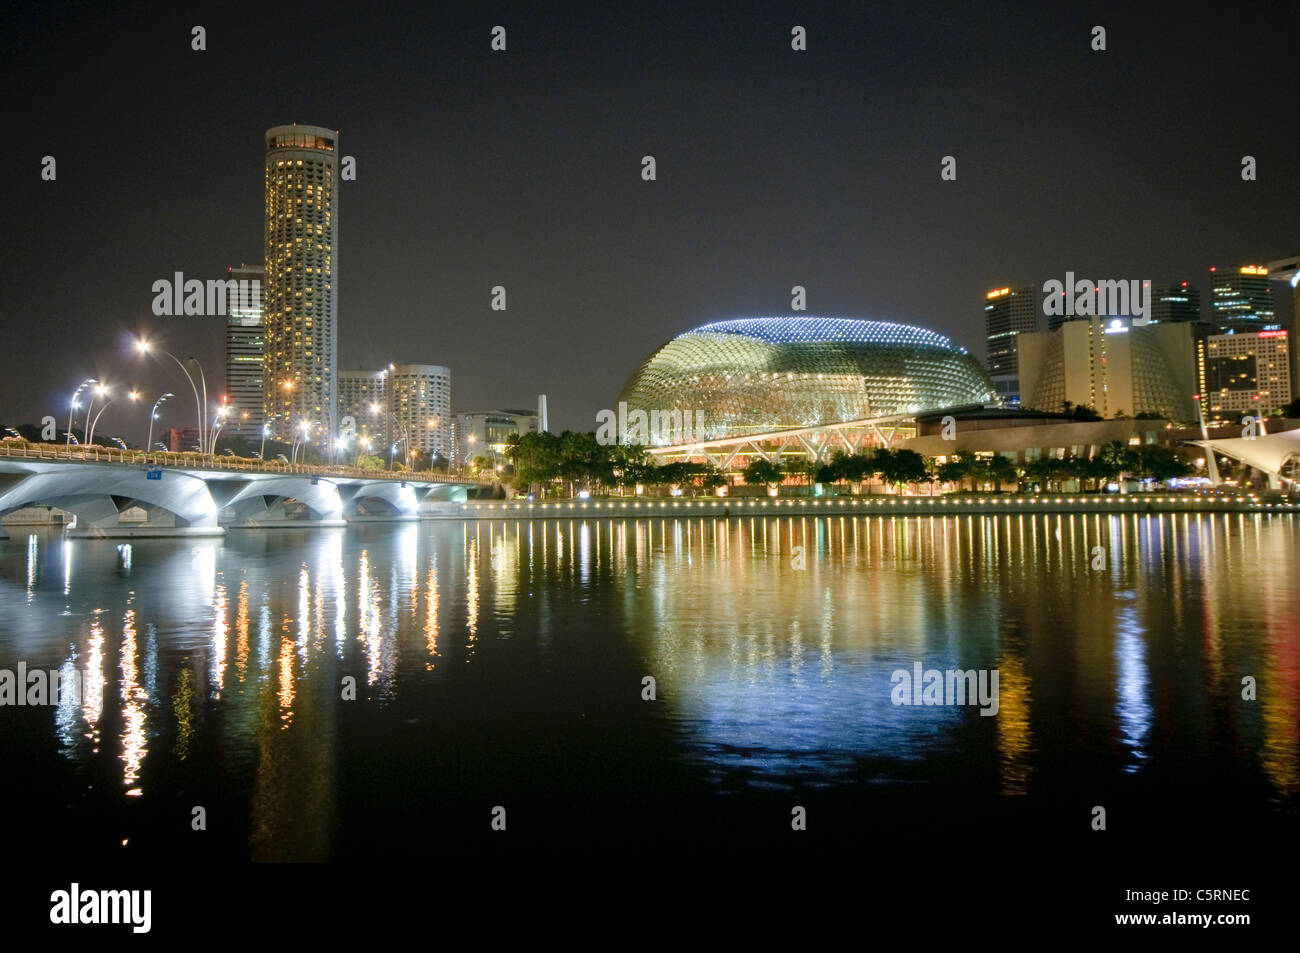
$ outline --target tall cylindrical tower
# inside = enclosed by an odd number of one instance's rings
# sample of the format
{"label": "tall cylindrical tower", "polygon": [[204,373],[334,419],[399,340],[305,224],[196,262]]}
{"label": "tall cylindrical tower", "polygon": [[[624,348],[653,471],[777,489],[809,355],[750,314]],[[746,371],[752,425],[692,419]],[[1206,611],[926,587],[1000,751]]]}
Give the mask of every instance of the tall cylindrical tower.
{"label": "tall cylindrical tower", "polygon": [[265,277],[263,287],[265,342],[263,384],[264,414],[273,434],[282,439],[298,439],[305,432],[327,452],[331,449],[337,424],[337,238],[338,132],[320,127],[294,124],[270,128],[265,135]]}

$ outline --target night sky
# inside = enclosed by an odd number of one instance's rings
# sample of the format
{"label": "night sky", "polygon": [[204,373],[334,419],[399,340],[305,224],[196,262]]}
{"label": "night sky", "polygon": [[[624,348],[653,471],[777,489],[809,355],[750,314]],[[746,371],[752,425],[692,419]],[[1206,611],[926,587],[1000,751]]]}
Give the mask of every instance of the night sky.
{"label": "night sky", "polygon": [[[84,376],[185,397],[166,424],[190,424],[188,384],[128,348],[131,335],[144,332],[172,351],[201,357],[214,395],[222,382],[223,318],[153,318],[151,283],[176,271],[204,279],[262,258],[263,131],[293,121],[340,129],[341,154],[356,157],[358,181],[340,183],[338,278],[341,368],[377,368],[391,361],[450,365],[455,410],[534,406],[538,392],[550,394],[551,428],[590,429],[639,361],[670,337],[708,320],[789,312],[791,285],[807,287],[808,313],[901,320],[937,329],[983,357],[982,293],[995,285],[1063,276],[1197,280],[1205,293],[1207,271],[1299,252],[1294,22],[1284,5],[1223,4],[1218,11],[1038,4],[698,3],[225,4],[17,4],[0,13],[0,67],[5,76],[0,317],[9,343],[0,357],[0,423],[66,418],[68,394]],[[118,415],[118,405],[100,427],[142,441],[146,408]],[[1241,156],[1257,157],[1259,181],[1241,181]],[[507,27],[507,53],[489,50],[493,25]],[[808,52],[790,50],[793,25],[808,28]],[[1089,49],[1092,25],[1107,27],[1107,52]],[[940,158],[957,157],[957,182],[940,181]],[[659,181],[642,182],[640,158],[655,155]],[[57,182],[40,181],[41,156],[57,158]],[[490,310],[490,288],[507,287],[508,311]],[[207,51],[190,50],[193,25],[207,28]]]}

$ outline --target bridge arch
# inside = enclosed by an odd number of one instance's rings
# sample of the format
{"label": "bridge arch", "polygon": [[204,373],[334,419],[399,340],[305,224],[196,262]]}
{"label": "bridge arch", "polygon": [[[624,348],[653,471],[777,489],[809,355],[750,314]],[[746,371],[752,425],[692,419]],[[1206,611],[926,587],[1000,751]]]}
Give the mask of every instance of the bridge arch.
{"label": "bridge arch", "polygon": [[[75,514],[76,522],[68,534],[76,536],[219,535],[218,508],[202,478],[180,471],[166,470],[159,479],[149,479],[145,468],[95,467],[92,480],[83,469],[56,465],[0,474],[0,516],[17,509],[32,506],[53,506]],[[136,506],[145,511],[144,521],[122,517]]]}

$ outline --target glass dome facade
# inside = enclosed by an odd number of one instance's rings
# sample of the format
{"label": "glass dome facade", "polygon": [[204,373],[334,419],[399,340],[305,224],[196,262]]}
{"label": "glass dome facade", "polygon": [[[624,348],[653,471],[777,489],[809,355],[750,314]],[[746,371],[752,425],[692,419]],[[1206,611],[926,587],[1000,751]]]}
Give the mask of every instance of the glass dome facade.
{"label": "glass dome facade", "polygon": [[877,321],[799,316],[747,318],[709,323],[677,336],[644,360],[624,386],[619,398],[632,411],[702,411],[705,440],[869,418],[916,413],[995,400],[994,384],[975,359],[944,336],[920,327]]}

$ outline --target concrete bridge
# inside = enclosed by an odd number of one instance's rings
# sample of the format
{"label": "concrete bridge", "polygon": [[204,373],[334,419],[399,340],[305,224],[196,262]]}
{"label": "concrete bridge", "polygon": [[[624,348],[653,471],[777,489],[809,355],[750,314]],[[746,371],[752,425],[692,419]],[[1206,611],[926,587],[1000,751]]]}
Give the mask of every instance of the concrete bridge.
{"label": "concrete bridge", "polygon": [[470,488],[490,483],[435,474],[363,470],[347,467],[316,467],[268,464],[258,461],[187,454],[150,454],[92,448],[46,446],[0,447],[0,518],[19,509],[50,506],[75,515],[67,535],[84,537],[217,536],[232,528],[339,526],[354,522],[415,520],[460,508]]}

